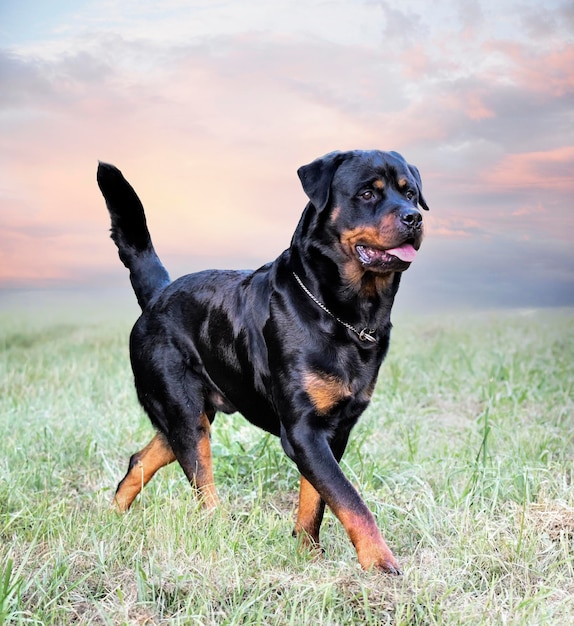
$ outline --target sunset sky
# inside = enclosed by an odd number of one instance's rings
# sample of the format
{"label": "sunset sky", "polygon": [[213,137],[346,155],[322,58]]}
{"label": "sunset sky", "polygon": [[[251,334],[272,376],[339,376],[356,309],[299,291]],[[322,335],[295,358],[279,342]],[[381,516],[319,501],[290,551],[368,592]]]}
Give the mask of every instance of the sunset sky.
{"label": "sunset sky", "polygon": [[397,150],[420,169],[430,213],[425,215],[427,235],[419,256],[405,275],[400,297],[418,308],[458,305],[470,307],[574,305],[574,3],[570,0],[393,0],[220,0],[2,0],[0,6],[0,297],[7,289],[128,287],[129,282],[110,239],[107,213],[94,178],[98,159],[117,164],[143,200],[155,246],[172,276],[206,267],[256,267],[276,257],[287,246],[306,200],[295,173],[298,167],[331,150],[356,148]]}

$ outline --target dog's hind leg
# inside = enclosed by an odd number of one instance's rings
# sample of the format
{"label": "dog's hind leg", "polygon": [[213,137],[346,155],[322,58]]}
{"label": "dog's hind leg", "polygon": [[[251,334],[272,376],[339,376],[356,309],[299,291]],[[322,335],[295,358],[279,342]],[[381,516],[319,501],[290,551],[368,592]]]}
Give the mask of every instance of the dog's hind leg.
{"label": "dog's hind leg", "polygon": [[141,490],[151,479],[160,468],[174,461],[176,458],[171,448],[163,434],[157,433],[147,446],[132,456],[130,459],[127,473],[118,486],[114,498],[114,503],[117,509],[122,512],[127,510]]}
{"label": "dog's hind leg", "polygon": [[[205,509],[213,509],[218,503],[213,476],[210,431],[215,409],[205,403],[205,382],[194,373],[194,367],[187,356],[182,357],[180,350],[172,342],[157,334],[149,335],[140,332],[140,328],[136,324],[131,337],[131,357],[135,383],[140,402],[153,423],[163,435],[164,464],[177,460]],[[162,465],[158,461],[155,470]]]}
{"label": "dog's hind leg", "polygon": [[213,474],[210,435],[210,422],[206,414],[202,413],[199,418],[199,422],[192,436],[182,437],[180,433],[174,438],[173,449],[162,433],[157,433],[147,446],[132,456],[130,460],[127,473],[118,485],[114,499],[115,507],[121,512],[126,511],[139,493],[161,467],[169,464],[177,459],[192,486],[196,490],[202,505],[207,509],[214,509],[219,502],[215,487]]}
{"label": "dog's hind leg", "polygon": [[206,413],[202,412],[197,420],[192,420],[191,423],[187,422],[183,428],[177,428],[176,432],[170,431],[169,437],[176,457],[191,485],[195,489],[203,507],[208,510],[216,508],[219,502],[215,487],[212,464],[210,433],[211,421]]}

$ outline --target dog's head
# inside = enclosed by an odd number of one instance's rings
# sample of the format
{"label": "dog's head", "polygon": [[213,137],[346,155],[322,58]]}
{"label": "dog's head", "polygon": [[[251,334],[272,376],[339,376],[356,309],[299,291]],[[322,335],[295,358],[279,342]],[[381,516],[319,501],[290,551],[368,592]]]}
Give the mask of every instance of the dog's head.
{"label": "dog's head", "polygon": [[298,172],[304,190],[310,200],[308,208],[312,212],[300,223],[299,234],[303,235],[302,228],[320,243],[323,253],[332,258],[338,257],[345,267],[345,272],[354,282],[366,273],[387,274],[406,270],[414,259],[423,239],[423,219],[418,207],[429,210],[423,197],[421,179],[417,168],[408,164],[402,156],[395,152],[369,151],[331,152],[300,168]]}

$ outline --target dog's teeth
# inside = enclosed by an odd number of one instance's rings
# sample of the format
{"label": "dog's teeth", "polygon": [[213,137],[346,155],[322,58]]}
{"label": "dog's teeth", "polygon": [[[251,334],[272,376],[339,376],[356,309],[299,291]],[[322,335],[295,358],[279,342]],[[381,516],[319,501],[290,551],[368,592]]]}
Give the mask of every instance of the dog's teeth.
{"label": "dog's teeth", "polygon": [[360,259],[364,263],[370,263],[374,255],[374,249],[370,248],[358,245],[360,246],[355,246]]}

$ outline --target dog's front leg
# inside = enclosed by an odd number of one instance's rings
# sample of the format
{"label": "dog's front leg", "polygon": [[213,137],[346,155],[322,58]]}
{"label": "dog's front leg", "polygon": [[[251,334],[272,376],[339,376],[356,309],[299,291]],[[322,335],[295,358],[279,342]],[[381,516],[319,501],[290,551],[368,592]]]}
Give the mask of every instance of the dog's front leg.
{"label": "dog's front leg", "polygon": [[[329,444],[326,432],[299,423],[291,428],[282,428],[281,441],[286,453],[296,464],[303,478],[302,485],[306,492],[302,494],[304,503],[307,499],[312,505],[305,514],[297,516],[299,529],[308,533],[313,541],[318,541],[318,525],[321,521],[318,517],[320,502],[310,489],[311,486],[328,505],[343,525],[357,552],[359,562],[364,569],[378,568],[392,574],[400,574],[400,567],[379,531],[374,518],[357,491],[343,473]],[[300,521],[310,521],[310,525],[307,529]]]}

